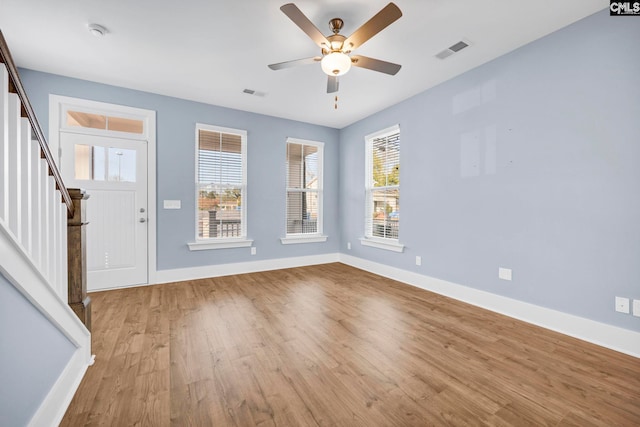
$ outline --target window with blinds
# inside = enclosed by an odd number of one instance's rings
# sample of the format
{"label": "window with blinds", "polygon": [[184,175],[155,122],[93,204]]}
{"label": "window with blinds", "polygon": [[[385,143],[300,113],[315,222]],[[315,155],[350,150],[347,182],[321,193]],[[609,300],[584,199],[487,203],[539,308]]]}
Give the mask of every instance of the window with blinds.
{"label": "window with blinds", "polygon": [[286,163],[287,167],[286,212],[286,231],[287,237],[300,236],[322,233],[322,176],[323,144],[318,142],[298,140],[289,138],[287,142]]}
{"label": "window with blinds", "polygon": [[246,179],[246,131],[221,128],[209,125],[197,124],[196,128],[197,138],[197,240],[224,239],[246,238],[246,211],[245,207]]}
{"label": "window with blinds", "polygon": [[366,149],[367,173],[366,180],[365,237],[387,239],[397,241],[399,229],[400,195],[400,130],[397,125],[366,137]]}

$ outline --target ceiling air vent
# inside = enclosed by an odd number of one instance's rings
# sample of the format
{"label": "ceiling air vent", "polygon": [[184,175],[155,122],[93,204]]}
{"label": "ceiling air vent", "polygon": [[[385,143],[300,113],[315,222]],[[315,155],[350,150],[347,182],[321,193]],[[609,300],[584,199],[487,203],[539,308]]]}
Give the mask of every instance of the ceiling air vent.
{"label": "ceiling air vent", "polygon": [[435,55],[436,57],[440,59],[444,59],[452,55],[469,46],[469,43],[468,43],[464,41],[459,41],[451,46]]}
{"label": "ceiling air vent", "polygon": [[243,93],[250,95],[261,97],[267,96],[266,95],[266,93],[264,92],[251,89],[247,89],[249,88],[243,90]]}

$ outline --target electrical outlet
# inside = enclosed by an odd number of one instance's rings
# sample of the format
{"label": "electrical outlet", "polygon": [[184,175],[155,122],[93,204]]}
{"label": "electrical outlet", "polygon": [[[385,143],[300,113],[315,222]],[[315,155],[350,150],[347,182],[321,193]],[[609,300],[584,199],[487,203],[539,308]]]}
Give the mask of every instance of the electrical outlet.
{"label": "electrical outlet", "polygon": [[421,256],[416,256],[415,261],[415,262],[417,266],[421,266],[422,261]]}
{"label": "electrical outlet", "polygon": [[633,302],[633,310],[632,312],[633,316],[640,317],[640,300],[636,299],[634,299]]}
{"label": "electrical outlet", "polygon": [[350,250],[351,250],[351,242],[348,242],[347,245],[347,249]]}
{"label": "electrical outlet", "polygon": [[499,270],[498,275],[499,279],[510,281],[512,280],[512,270],[508,268],[504,268],[500,267]]}
{"label": "electrical outlet", "polygon": [[629,309],[629,299],[627,298],[619,297],[615,297],[615,309],[617,312],[624,313],[628,314],[630,312]]}
{"label": "electrical outlet", "polygon": [[256,255],[257,252],[257,248],[255,247],[251,247],[251,255]]}

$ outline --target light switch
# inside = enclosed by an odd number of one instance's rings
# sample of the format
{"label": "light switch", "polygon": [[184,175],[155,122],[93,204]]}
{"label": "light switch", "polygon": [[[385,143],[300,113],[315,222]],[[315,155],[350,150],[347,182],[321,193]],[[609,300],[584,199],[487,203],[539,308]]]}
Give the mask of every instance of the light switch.
{"label": "light switch", "polygon": [[633,305],[632,312],[633,316],[640,317],[640,300],[638,299],[634,299],[633,301]]}
{"label": "light switch", "polygon": [[619,297],[615,296],[615,309],[617,312],[629,314],[629,298]]}
{"label": "light switch", "polygon": [[181,209],[181,201],[179,200],[165,200],[164,199],[163,204],[164,209]]}

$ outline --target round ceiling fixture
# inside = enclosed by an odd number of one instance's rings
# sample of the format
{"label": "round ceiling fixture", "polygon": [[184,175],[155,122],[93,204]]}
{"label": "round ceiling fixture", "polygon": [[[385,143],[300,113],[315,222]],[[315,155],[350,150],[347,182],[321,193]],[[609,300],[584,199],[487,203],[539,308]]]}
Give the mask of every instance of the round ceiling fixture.
{"label": "round ceiling fixture", "polygon": [[352,62],[350,57],[344,53],[340,52],[332,52],[322,58],[321,63],[321,68],[327,75],[332,76],[339,76],[344,74],[350,70]]}
{"label": "round ceiling fixture", "polygon": [[94,36],[99,38],[104,36],[107,32],[106,28],[100,25],[92,23],[93,24],[88,24],[88,29],[90,33]]}

